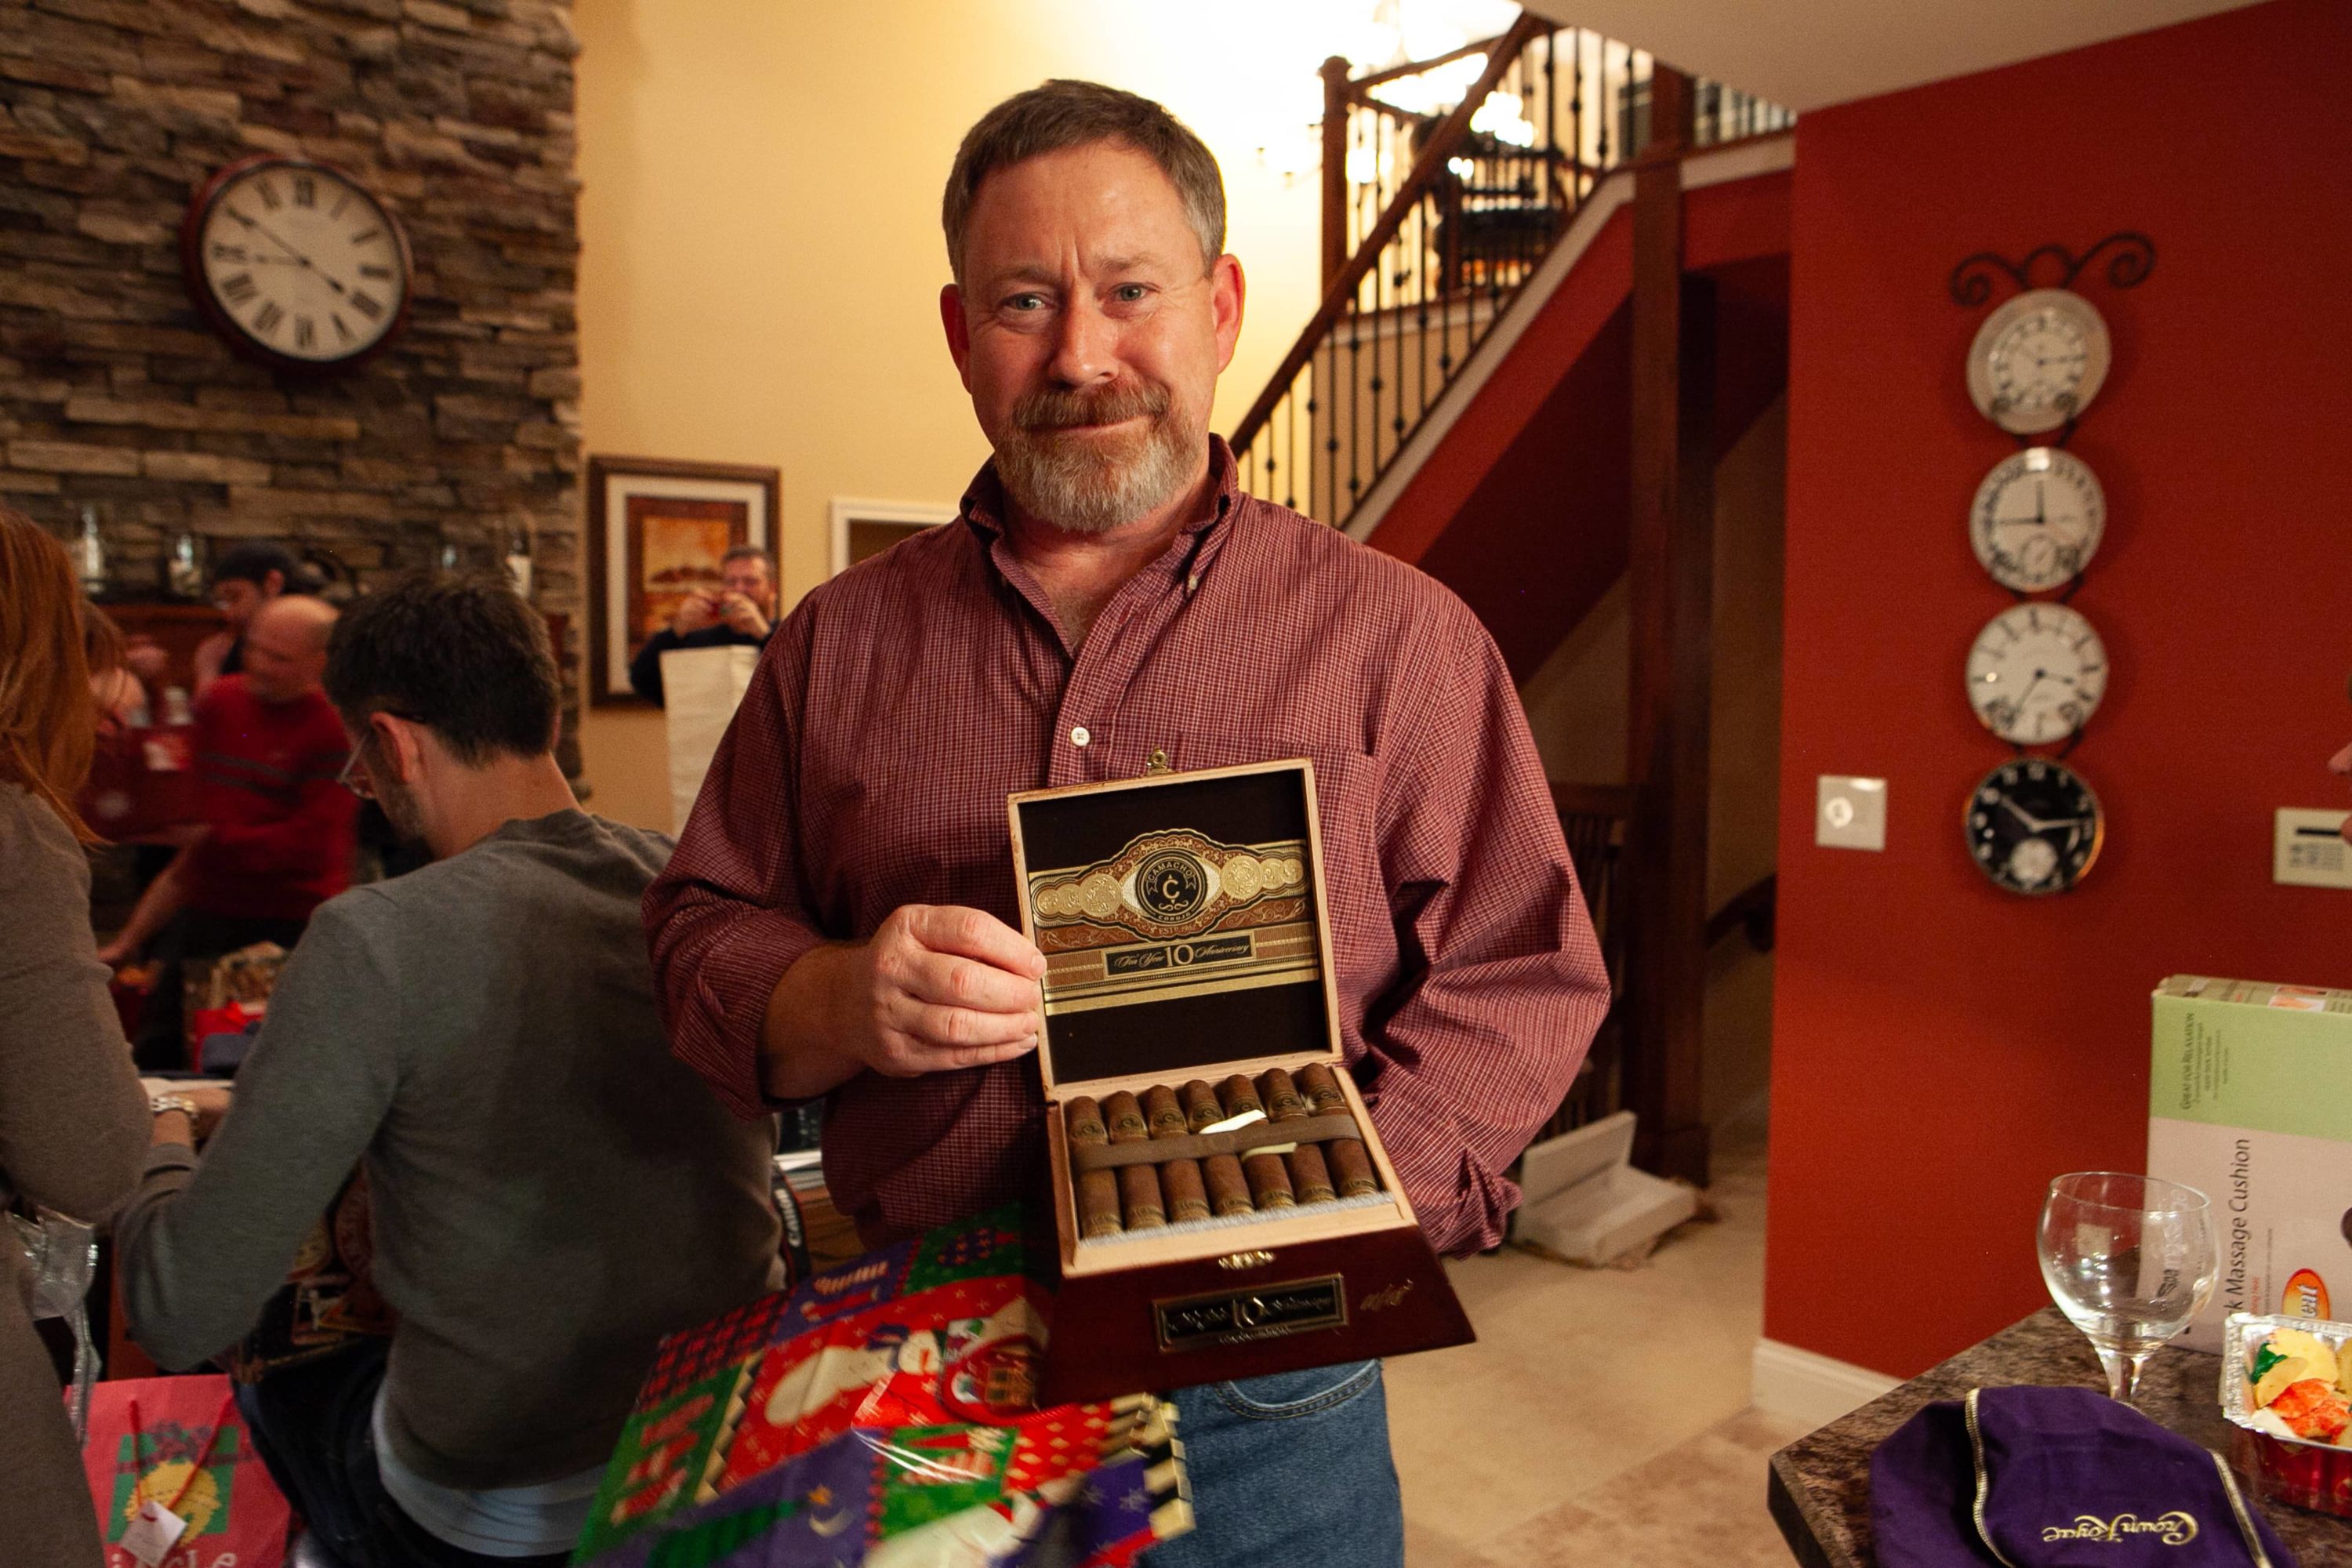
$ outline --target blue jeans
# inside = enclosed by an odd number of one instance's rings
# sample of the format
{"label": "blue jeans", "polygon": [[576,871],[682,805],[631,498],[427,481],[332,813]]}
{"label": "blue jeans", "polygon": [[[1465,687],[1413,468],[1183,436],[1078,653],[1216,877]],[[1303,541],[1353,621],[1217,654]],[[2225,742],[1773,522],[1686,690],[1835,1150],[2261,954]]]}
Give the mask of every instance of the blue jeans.
{"label": "blue jeans", "polygon": [[1384,1389],[1378,1361],[1186,1388],[1174,1393],[1195,1519],[1193,1531],[1151,1550],[1139,1560],[1146,1568],[1262,1568],[1268,1564],[1340,1564],[1349,1568],[1402,1568],[1403,1530],[1398,1481],[1389,1447]]}
{"label": "blue jeans", "polygon": [[375,1455],[370,1415],[385,1371],[388,1341],[362,1342],[322,1360],[274,1370],[257,1384],[236,1387],[236,1399],[261,1458],[315,1538],[342,1568],[556,1568],[567,1560],[564,1552],[534,1558],[493,1558],[441,1542],[409,1518],[383,1490]]}

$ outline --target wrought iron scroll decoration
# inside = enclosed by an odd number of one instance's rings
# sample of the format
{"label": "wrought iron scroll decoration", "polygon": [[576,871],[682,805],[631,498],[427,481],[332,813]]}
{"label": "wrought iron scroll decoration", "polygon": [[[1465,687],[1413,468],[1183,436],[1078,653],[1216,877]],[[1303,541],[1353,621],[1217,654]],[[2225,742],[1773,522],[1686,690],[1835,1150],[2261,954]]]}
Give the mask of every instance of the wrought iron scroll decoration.
{"label": "wrought iron scroll decoration", "polygon": [[[2143,282],[2153,269],[2157,255],[2151,237],[2137,231],[2118,231],[2097,241],[2078,257],[2058,243],[2040,245],[2015,262],[1991,251],[1978,252],[1965,258],[1953,268],[1948,285],[1953,301],[1965,308],[1979,307],[1990,300],[1996,277],[2006,276],[2021,292],[2038,287],[2067,288],[2103,254],[2108,255],[2105,270],[2107,284],[2116,289],[2127,289]],[[2059,271],[2055,282],[2037,285],[2032,279],[2036,268],[2046,262],[2055,263]]]}

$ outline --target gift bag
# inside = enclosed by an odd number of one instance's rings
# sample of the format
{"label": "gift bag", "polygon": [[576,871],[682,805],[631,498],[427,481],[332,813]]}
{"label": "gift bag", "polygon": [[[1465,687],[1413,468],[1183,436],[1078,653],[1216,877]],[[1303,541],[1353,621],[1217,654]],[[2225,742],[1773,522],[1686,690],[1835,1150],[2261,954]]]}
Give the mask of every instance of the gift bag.
{"label": "gift bag", "polygon": [[668,650],[661,658],[674,830],[682,830],[719,742],[728,728],[762,651],[758,646],[743,645]]}
{"label": "gift bag", "polygon": [[291,1510],[258,1456],[234,1403],[227,1377],[205,1375],[105,1382],[93,1389],[88,1437],[83,1451],[86,1478],[97,1510],[108,1568],[278,1568],[284,1560]]}

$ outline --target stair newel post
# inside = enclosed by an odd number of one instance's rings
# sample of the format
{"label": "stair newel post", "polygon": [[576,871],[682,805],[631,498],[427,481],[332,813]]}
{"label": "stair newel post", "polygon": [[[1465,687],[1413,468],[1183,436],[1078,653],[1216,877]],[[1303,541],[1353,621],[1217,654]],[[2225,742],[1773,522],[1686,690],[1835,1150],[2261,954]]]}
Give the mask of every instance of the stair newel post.
{"label": "stair newel post", "polygon": [[1713,530],[1712,463],[1716,291],[1710,279],[1684,274],[1679,153],[1689,133],[1689,79],[1659,66],[1651,78],[1651,133],[1635,170],[1631,549],[1632,668],[1628,760],[1635,803],[1627,847],[1629,910],[1626,1100],[1640,1120],[1634,1158],[1645,1170],[1706,1184],[1709,1137],[1700,1103],[1706,952]]}
{"label": "stair newel post", "polygon": [[1327,291],[1347,262],[1349,249],[1347,142],[1349,113],[1349,61],[1335,55],[1326,59],[1319,69],[1324,89],[1324,114],[1321,126],[1321,161],[1322,192],[1321,226],[1322,286]]}

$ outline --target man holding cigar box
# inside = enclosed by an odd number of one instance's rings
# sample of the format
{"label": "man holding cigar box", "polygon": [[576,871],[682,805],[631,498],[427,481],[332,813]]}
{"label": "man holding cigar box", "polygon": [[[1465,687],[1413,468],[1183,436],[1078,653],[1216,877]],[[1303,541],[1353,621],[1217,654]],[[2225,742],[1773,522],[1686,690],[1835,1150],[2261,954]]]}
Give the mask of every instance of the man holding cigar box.
{"label": "man holding cigar box", "polygon": [[[966,495],[960,524],[925,531],[819,587],[777,629],[646,913],[672,1045],[742,1114],[826,1095],[825,1170],[834,1196],[875,1245],[1044,1189],[1044,1100],[1033,1068],[1044,958],[1020,932],[1003,800],[1013,791],[1306,755],[1314,759],[1345,1055],[1430,1240],[1446,1254],[1491,1246],[1517,1194],[1502,1173],[1559,1100],[1607,1005],[1606,980],[1516,692],[1492,639],[1461,603],[1422,574],[1238,489],[1232,451],[1207,432],[1212,396],[1240,331],[1244,279],[1224,246],[1222,178],[1208,150],[1156,103],[1090,83],[1055,81],[998,105],[965,137],[942,210],[954,281],[940,296],[947,342],[995,454]],[[1200,1528],[1150,1554],[1156,1568],[1276,1561],[1399,1563],[1402,1526],[1377,1363],[1177,1391]]]}

